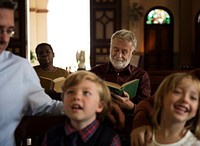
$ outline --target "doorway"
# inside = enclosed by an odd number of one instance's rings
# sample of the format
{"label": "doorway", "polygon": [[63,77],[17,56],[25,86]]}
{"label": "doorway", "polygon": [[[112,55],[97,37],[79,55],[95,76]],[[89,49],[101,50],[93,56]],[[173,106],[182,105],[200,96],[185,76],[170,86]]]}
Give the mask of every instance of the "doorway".
{"label": "doorway", "polygon": [[168,11],[167,11],[163,8],[154,8],[149,11],[146,16],[145,22],[145,26],[144,37],[145,35],[144,42],[145,42],[144,47],[145,52],[144,53],[144,66],[145,70],[169,70],[173,69],[173,24],[172,17]]}

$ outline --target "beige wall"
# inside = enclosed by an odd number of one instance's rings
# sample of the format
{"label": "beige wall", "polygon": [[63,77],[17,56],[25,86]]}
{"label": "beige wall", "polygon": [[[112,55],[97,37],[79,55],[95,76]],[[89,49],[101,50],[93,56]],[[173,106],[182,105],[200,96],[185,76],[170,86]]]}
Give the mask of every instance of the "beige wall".
{"label": "beige wall", "polygon": [[[31,0],[29,1],[30,9],[29,15],[30,19],[30,27],[29,25],[30,31],[30,40],[29,44],[30,48],[34,53],[35,51],[36,45],[42,42],[47,42],[47,34],[48,36],[47,29],[47,12],[48,14],[47,6],[48,0]],[[38,64],[37,61],[32,65]]]}

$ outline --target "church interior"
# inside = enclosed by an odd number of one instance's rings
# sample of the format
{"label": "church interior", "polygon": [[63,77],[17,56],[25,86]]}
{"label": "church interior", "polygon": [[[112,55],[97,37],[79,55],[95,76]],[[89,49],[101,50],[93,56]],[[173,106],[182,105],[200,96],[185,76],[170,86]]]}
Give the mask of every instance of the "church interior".
{"label": "church interior", "polygon": [[[90,0],[90,48],[89,61],[90,67],[109,61],[109,53],[110,37],[116,30],[124,28],[132,31],[136,34],[138,42],[136,52],[131,61],[132,64],[142,68],[148,72],[151,80],[152,94],[153,94],[163,78],[171,73],[180,71],[182,72],[186,72],[196,68],[200,68],[200,62],[199,58],[200,52],[200,1],[198,0],[148,0]],[[49,11],[47,7],[50,0],[16,0],[18,3],[17,13],[15,17],[16,29],[17,35],[13,38],[11,40],[8,50],[31,61],[31,56],[30,51],[34,52],[35,47],[39,42],[48,42],[47,17]],[[25,117],[16,131],[16,138],[19,145],[26,142],[32,138],[35,144],[39,143],[41,136],[49,126],[63,120],[63,117]],[[129,134],[130,124],[124,133]],[[37,132],[38,126],[40,130]],[[48,121],[48,124],[44,123]]]}

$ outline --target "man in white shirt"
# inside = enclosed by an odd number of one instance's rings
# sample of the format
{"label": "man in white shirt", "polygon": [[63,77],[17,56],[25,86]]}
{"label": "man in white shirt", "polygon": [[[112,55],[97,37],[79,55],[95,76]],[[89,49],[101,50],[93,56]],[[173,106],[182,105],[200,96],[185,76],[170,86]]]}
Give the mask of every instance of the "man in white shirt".
{"label": "man in white shirt", "polygon": [[21,120],[24,115],[41,115],[45,114],[58,115],[62,115],[63,104],[62,102],[53,100],[45,93],[43,88],[41,87],[39,79],[36,73],[30,63],[25,59],[21,57],[15,55],[10,52],[5,51],[9,43],[10,39],[14,34],[14,13],[16,4],[9,0],[0,0],[0,146],[15,146],[14,132]]}

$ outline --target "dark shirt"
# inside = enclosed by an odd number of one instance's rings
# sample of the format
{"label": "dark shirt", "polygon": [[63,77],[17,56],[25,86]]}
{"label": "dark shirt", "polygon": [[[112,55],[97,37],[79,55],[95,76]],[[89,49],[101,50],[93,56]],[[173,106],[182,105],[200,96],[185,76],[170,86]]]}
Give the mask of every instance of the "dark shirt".
{"label": "dark shirt", "polygon": [[133,123],[132,127],[133,129],[137,128],[141,126],[150,125],[151,127],[151,115],[153,110],[153,106],[154,98],[152,95],[151,97],[146,99],[142,101],[138,104],[136,106],[134,110]]}
{"label": "dark shirt", "polygon": [[139,79],[139,83],[137,92],[135,97],[132,98],[133,103],[137,104],[140,101],[148,97],[150,97],[151,91],[150,83],[150,79],[148,73],[142,69],[138,67],[133,66],[129,64],[123,71],[118,72],[113,68],[111,63],[110,62],[108,63],[93,67],[90,71],[94,73],[104,80],[117,83],[121,85],[125,83],[134,79]]}
{"label": "dark shirt", "polygon": [[[90,125],[89,125],[83,129],[78,131],[72,127],[69,123],[70,122],[66,122],[65,125],[65,129],[64,127],[66,137],[65,139],[69,138],[71,139],[75,138],[73,137],[78,134],[79,136],[80,139],[77,139],[76,143],[78,144],[76,145],[83,145],[79,143],[83,143],[82,142],[86,144],[87,144],[90,139],[92,138],[96,139],[96,138],[92,136],[95,135],[96,131],[100,128],[100,124],[98,120],[93,121]],[[111,140],[110,146],[121,146],[121,143],[119,135],[115,133]],[[47,142],[47,137],[45,137],[43,144],[43,146],[47,146],[48,145]],[[98,140],[99,142],[101,138],[97,138]],[[108,139],[105,141],[109,141],[109,138],[107,137]],[[101,125],[101,129],[102,127],[104,125]],[[108,131],[103,131],[106,132],[110,132]],[[110,127],[109,129],[111,130]],[[56,133],[55,130],[54,132]],[[58,136],[61,137],[63,136]],[[55,136],[54,138],[56,139]],[[58,140],[61,141],[63,140]],[[77,134],[75,134],[76,132]]]}
{"label": "dark shirt", "polygon": [[[82,130],[79,131],[80,136],[82,140],[86,143],[92,136],[95,132],[99,126],[100,124],[98,120],[93,121],[92,123]],[[111,145],[112,146],[117,146],[121,145],[120,138],[117,134],[113,139]],[[75,131],[75,129],[70,126],[72,125],[66,124],[66,135],[70,135],[77,131],[76,129]]]}

